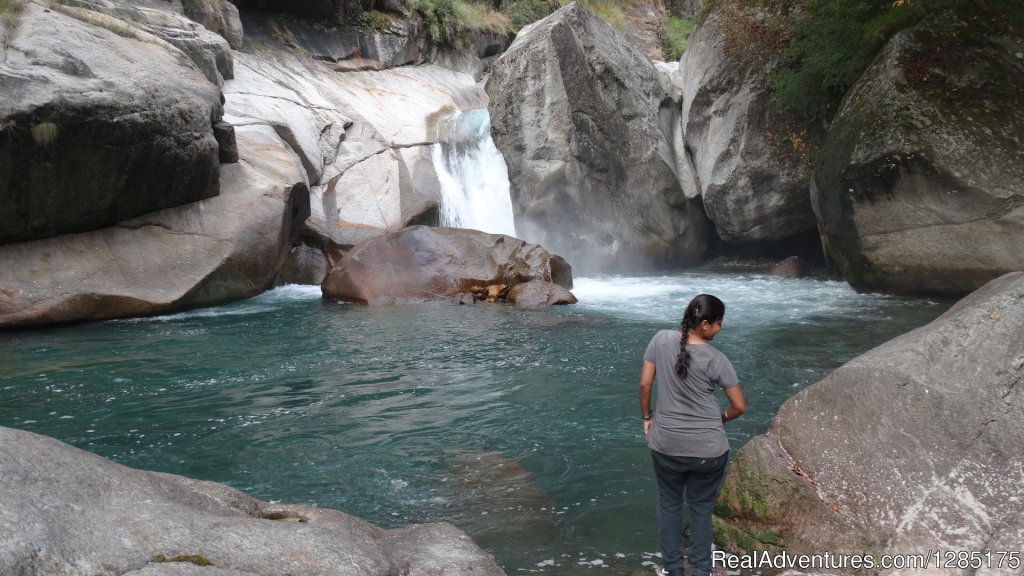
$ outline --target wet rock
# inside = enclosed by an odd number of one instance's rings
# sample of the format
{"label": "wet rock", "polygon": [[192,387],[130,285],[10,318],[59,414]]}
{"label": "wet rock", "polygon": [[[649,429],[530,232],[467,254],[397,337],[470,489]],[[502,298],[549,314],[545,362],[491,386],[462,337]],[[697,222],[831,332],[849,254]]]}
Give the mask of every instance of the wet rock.
{"label": "wet rock", "polygon": [[309,196],[297,158],[272,130],[246,126],[237,131],[238,150],[246,162],[221,165],[219,195],[209,199],[151,213],[98,230],[0,246],[0,327],[139,316],[171,312],[249,297],[269,288],[309,212]]}
{"label": "wet rock", "polygon": [[518,307],[528,308],[545,307],[553,305],[559,305],[574,304],[578,302],[575,296],[568,290],[551,282],[540,280],[534,280],[529,282],[518,284],[509,291],[508,299]]}
{"label": "wet rock", "polygon": [[771,275],[790,278],[804,278],[809,276],[811,272],[811,265],[806,261],[797,256],[791,256],[773,266],[769,272]]}
{"label": "wet rock", "polygon": [[505,285],[511,286],[537,279],[550,282],[553,277],[552,256],[541,247],[508,236],[489,234],[473,230],[413,226],[398,232],[373,238],[356,246],[344,256],[329,273],[322,286],[324,297],[369,304],[387,304],[447,300],[460,293],[471,292],[474,286]]}
{"label": "wet rock", "polygon": [[484,449],[454,455],[435,491],[437,495],[451,503],[446,516],[472,534],[475,541],[486,547],[514,543],[518,546],[541,546],[556,541],[561,531],[551,496],[537,486],[531,473],[519,462],[500,453]]}

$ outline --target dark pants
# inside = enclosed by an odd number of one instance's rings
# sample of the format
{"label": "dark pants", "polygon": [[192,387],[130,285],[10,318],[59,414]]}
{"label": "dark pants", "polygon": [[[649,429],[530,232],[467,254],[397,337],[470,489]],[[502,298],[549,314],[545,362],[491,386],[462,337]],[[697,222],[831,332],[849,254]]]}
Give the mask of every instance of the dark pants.
{"label": "dark pants", "polygon": [[712,523],[711,519],[713,506],[723,481],[729,455],[728,451],[716,458],[679,457],[666,455],[652,450],[654,468],[659,488],[658,515],[660,542],[664,570],[671,571],[681,567],[683,558],[682,531],[682,501],[685,494],[690,513],[690,540],[688,559],[694,576],[708,576],[711,572]]}

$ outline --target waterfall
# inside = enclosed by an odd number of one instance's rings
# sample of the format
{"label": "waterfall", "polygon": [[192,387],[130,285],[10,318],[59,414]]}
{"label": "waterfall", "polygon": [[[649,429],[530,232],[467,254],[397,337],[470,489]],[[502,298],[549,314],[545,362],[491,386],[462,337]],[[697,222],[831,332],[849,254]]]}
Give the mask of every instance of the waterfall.
{"label": "waterfall", "polygon": [[490,233],[516,236],[509,187],[507,168],[503,157],[494,144],[490,134],[490,118],[486,108],[455,113],[438,122],[438,141],[433,147],[432,154],[433,164],[441,186],[442,203],[440,225],[445,226],[475,229]]}

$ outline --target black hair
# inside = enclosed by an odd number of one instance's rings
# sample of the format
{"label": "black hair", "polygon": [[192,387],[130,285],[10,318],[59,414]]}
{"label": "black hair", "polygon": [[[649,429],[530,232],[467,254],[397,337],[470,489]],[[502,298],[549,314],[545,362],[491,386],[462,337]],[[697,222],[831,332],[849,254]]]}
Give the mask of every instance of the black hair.
{"label": "black hair", "polygon": [[712,324],[724,319],[725,305],[719,298],[708,294],[699,294],[691,300],[685,310],[681,324],[681,333],[680,349],[675,368],[677,373],[681,378],[685,378],[689,367],[690,355],[686,348],[689,330],[697,327],[705,320]]}

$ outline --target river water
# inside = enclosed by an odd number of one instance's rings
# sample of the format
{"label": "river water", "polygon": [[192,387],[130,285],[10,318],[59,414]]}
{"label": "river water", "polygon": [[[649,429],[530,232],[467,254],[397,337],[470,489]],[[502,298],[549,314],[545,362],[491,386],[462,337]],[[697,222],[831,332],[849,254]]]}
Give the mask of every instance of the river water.
{"label": "river water", "polygon": [[949,303],[855,293],[843,282],[785,279],[750,273],[701,271],[650,277],[579,278],[576,283],[577,305],[525,312],[502,304],[366,307],[323,300],[317,287],[282,287],[243,302],[175,315],[0,334],[0,425],[43,433],[130,466],[222,482],[264,499],[337,508],[385,527],[432,521],[450,521],[473,535],[510,572],[629,574],[643,568],[657,548],[654,526],[654,481],[642,435],[636,391],[642,352],[655,330],[675,327],[685,303],[700,291],[718,295],[728,305],[723,330],[714,343],[733,359],[750,404],[748,414],[726,427],[734,450],[765,429],[782,402],[853,356],[937,317]]}

